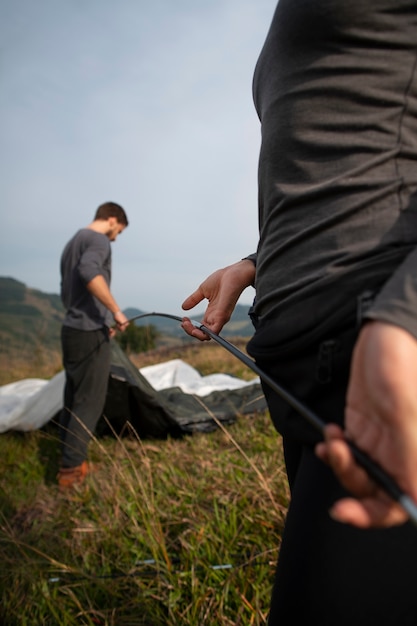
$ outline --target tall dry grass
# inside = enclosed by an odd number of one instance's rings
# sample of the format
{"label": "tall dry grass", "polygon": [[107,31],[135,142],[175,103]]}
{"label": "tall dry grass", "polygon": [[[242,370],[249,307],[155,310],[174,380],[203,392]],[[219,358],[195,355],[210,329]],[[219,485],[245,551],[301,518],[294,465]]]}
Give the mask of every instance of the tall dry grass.
{"label": "tall dry grass", "polygon": [[[2,596],[0,623],[6,626],[43,625],[47,626],[100,625],[104,626],[265,625],[273,576],[288,499],[288,492],[280,442],[266,413],[238,417],[235,424],[208,434],[197,434],[174,440],[141,440],[131,428],[124,437],[93,438],[89,455],[97,467],[84,487],[70,494],[59,494],[55,479],[59,450],[56,427],[52,424],[34,433],[5,433],[0,438],[0,587]],[[198,344],[180,355],[170,354],[168,358],[182,358],[205,374],[221,371],[236,374],[234,358],[209,343]],[[137,356],[138,366],[158,362],[158,354]]]}

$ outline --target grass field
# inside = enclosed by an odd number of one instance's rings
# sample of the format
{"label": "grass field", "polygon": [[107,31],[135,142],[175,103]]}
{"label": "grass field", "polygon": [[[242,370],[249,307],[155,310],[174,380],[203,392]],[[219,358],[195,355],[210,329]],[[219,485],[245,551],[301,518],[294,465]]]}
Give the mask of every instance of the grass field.
{"label": "grass field", "polygon": [[[238,417],[234,425],[206,434],[196,434],[179,439],[142,440],[132,431],[122,438],[94,439],[90,447],[90,456],[96,470],[82,488],[68,495],[59,493],[55,480],[59,450],[56,427],[52,424],[39,431],[28,433],[7,433],[0,436],[0,586],[1,592],[0,623],[5,626],[94,626],[203,626],[266,625],[269,598],[282,529],[289,497],[280,442],[266,413]],[[234,358],[210,342],[171,352],[146,354],[131,357],[138,367],[180,357],[204,374],[222,371],[245,378],[254,376]]]}

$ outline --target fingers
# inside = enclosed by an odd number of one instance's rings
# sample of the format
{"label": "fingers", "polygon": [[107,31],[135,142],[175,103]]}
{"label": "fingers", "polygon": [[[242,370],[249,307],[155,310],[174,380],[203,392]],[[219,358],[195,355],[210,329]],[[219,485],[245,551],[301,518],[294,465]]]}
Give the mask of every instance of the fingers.
{"label": "fingers", "polygon": [[184,317],[182,321],[181,326],[186,333],[191,336],[200,340],[201,341],[205,341],[210,340],[210,337],[205,333],[199,329],[195,327],[189,318]]}
{"label": "fingers", "polygon": [[358,497],[364,497],[373,495],[376,489],[376,485],[369,477],[365,470],[357,464],[350,448],[344,437],[343,432],[339,426],[331,424],[326,426],[324,434],[326,441],[317,444],[315,451],[317,456],[331,467],[341,483],[346,489]]}
{"label": "fingers", "polygon": [[189,296],[185,299],[181,306],[183,310],[189,310],[193,308],[198,304],[204,299],[204,295],[200,288],[199,288]]}
{"label": "fingers", "polygon": [[329,512],[334,520],[356,526],[360,528],[368,528],[387,527],[405,522],[408,518],[404,510],[381,490],[368,475],[364,469],[357,464],[350,448],[344,437],[342,429],[338,425],[331,424],[326,426],[324,434],[326,440],[316,445],[315,451],[318,457],[330,466],[342,485],[355,497],[342,499],[334,503]]}
{"label": "fingers", "polygon": [[367,499],[359,500],[352,498],[346,498],[338,501],[330,508],[329,513],[334,520],[343,523],[349,524],[361,528],[379,528],[388,527],[404,523],[408,518],[405,512],[397,505],[387,499],[386,501],[369,498]]}

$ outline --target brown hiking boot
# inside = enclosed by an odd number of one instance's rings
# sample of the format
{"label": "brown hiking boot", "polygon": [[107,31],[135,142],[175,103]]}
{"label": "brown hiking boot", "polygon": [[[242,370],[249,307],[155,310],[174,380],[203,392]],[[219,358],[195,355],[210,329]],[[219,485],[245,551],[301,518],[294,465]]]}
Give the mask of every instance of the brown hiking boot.
{"label": "brown hiking boot", "polygon": [[59,488],[62,491],[69,489],[73,487],[81,485],[86,477],[90,470],[88,463],[85,461],[80,465],[75,467],[71,467],[67,468],[61,467],[58,473],[57,477]]}

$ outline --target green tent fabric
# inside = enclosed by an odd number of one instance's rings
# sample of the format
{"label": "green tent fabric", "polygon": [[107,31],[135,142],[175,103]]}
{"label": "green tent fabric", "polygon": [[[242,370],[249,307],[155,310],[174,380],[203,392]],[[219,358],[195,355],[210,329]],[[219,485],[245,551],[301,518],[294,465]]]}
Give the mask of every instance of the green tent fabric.
{"label": "green tent fabric", "polygon": [[169,436],[177,437],[195,432],[210,432],[218,428],[218,422],[225,424],[233,423],[239,415],[266,410],[266,403],[260,383],[256,383],[231,391],[215,391],[201,398],[184,392],[177,387],[156,391],[134,365],[116,342],[112,342],[112,362],[104,414],[105,419],[100,420],[97,429],[98,436],[113,433],[120,434],[126,431],[126,422],[130,423],[141,438],[165,438]]}

